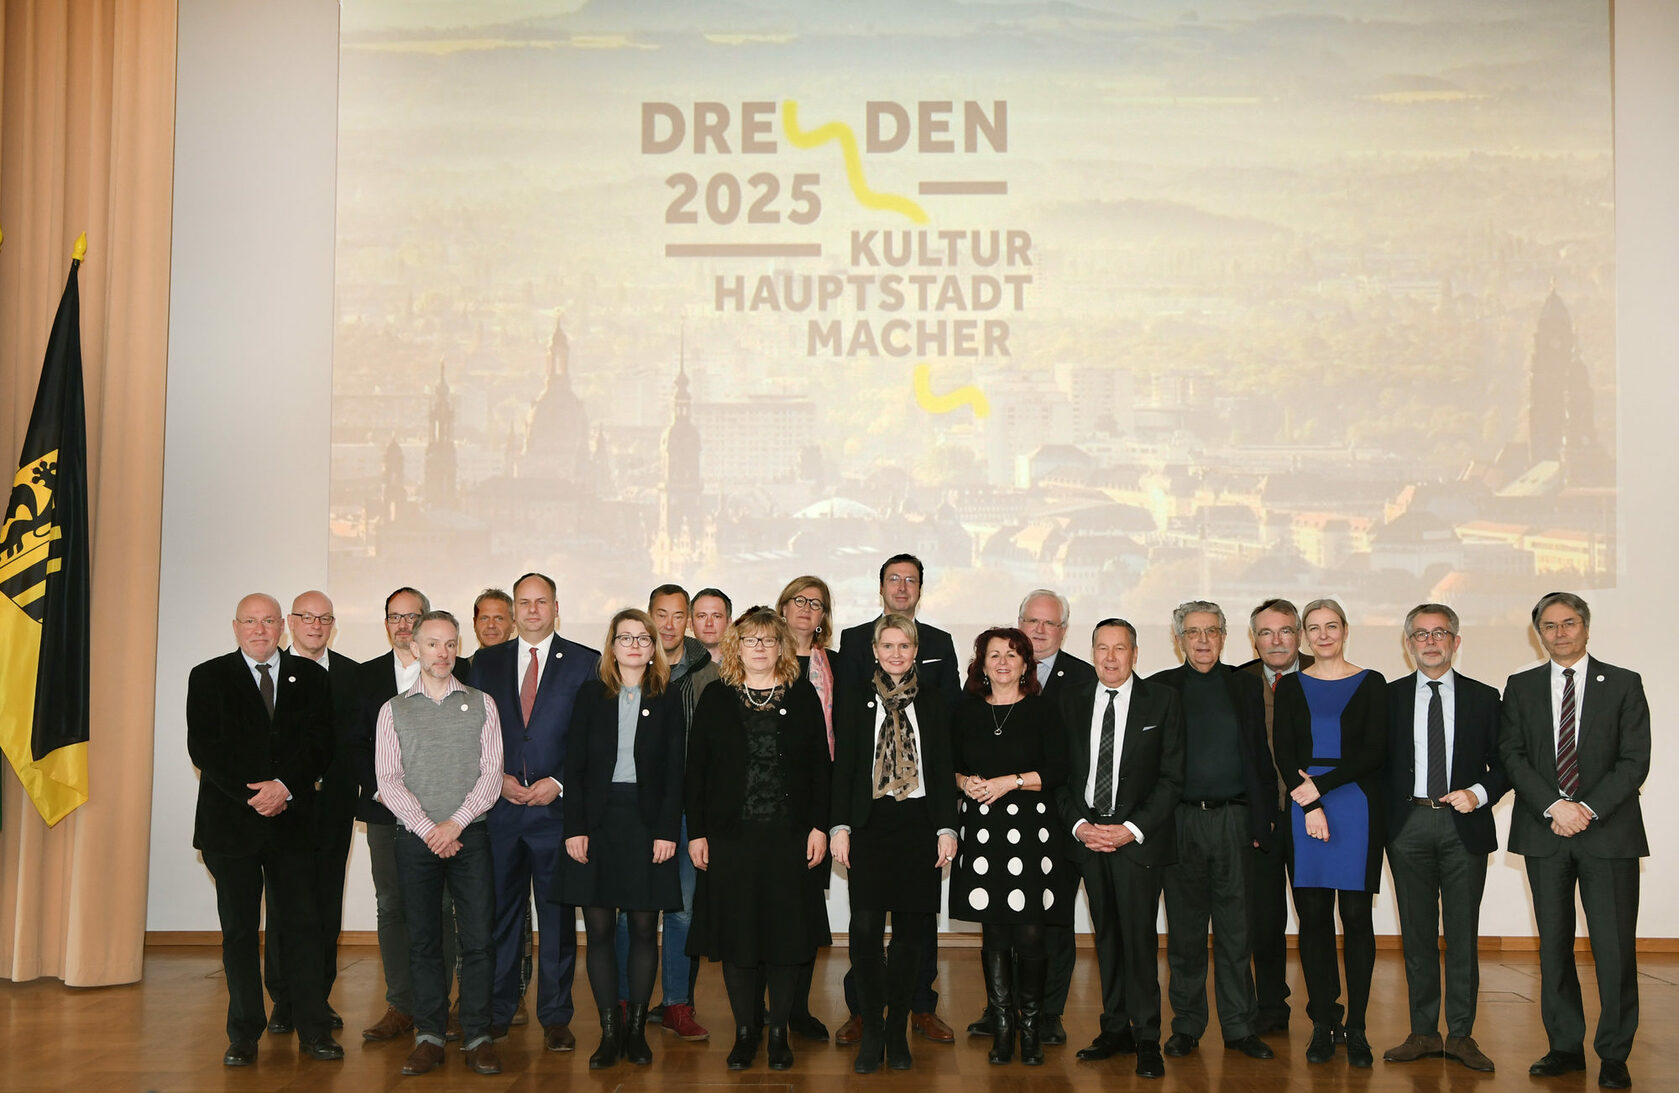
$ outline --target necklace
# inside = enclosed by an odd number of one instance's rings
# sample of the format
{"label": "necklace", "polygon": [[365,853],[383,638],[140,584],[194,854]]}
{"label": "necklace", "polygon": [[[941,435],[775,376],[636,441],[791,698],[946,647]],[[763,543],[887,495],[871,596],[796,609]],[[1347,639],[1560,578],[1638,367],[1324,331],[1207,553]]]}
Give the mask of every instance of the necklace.
{"label": "necklace", "polygon": [[776,685],[766,691],[761,701],[755,697],[753,688],[742,686],[742,693],[748,704],[754,708],[760,710],[768,709],[775,701],[781,688]]}
{"label": "necklace", "polygon": [[1000,721],[997,718],[995,705],[991,705],[991,714],[994,724],[994,736],[1001,736],[1004,728],[1014,709],[1018,704],[1018,700],[1017,702],[1009,704],[1007,713],[1005,713]]}

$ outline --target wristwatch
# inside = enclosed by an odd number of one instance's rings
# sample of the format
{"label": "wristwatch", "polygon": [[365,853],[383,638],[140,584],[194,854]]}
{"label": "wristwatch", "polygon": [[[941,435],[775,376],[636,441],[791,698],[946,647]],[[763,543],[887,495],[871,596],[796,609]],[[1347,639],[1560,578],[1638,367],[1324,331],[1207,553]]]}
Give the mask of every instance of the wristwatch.
{"label": "wristwatch", "polygon": [[1016,788],[1024,788],[1024,777],[1018,773],[1015,776],[1015,782]]}

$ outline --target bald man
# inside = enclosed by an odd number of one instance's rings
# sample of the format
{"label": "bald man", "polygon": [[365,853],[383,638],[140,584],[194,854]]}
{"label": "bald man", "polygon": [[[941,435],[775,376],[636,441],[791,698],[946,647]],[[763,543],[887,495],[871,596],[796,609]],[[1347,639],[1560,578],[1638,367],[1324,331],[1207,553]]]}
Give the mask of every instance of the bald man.
{"label": "bald man", "polygon": [[343,1050],[331,1036],[319,951],[320,928],[313,875],[315,785],[331,761],[333,746],[332,698],[327,672],[311,661],[279,649],[285,619],[277,599],[254,593],[240,600],[231,623],[238,649],[195,666],[189,677],[186,715],[188,752],[201,774],[193,841],[215,881],[225,978],[229,994],[225,1066],[251,1066],[266,1022],[257,944],[261,908],[266,890],[270,931],[280,933],[300,1053],[322,1060],[343,1059]]}

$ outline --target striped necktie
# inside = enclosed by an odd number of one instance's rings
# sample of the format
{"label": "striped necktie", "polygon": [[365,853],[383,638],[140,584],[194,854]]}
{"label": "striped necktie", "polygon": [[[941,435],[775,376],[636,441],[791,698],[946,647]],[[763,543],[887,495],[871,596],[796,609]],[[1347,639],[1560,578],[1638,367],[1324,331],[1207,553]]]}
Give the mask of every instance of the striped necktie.
{"label": "striped necktie", "polygon": [[1580,781],[1577,755],[1575,669],[1566,668],[1562,671],[1565,679],[1561,703],[1556,758],[1557,786],[1562,795],[1572,800],[1578,791]]}

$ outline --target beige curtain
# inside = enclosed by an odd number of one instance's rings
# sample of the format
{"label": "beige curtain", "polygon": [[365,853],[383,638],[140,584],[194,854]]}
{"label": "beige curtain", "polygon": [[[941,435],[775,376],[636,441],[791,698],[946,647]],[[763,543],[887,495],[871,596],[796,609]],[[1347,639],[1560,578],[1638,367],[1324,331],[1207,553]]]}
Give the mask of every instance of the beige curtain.
{"label": "beige curtain", "polygon": [[52,830],[44,825],[7,764],[0,776],[0,978],[58,977],[70,985],[103,985],[139,980],[143,957],[151,805],[154,684],[167,336],[177,8],[173,0],[4,0],[0,80],[0,460],[9,481],[31,410],[48,331],[67,275],[72,242],[85,229],[89,248],[80,276],[88,437],[92,583],[90,801]]}

